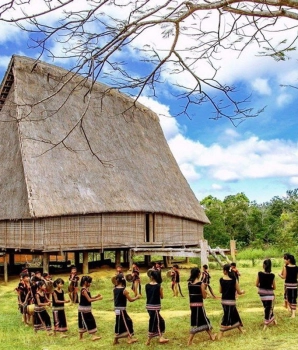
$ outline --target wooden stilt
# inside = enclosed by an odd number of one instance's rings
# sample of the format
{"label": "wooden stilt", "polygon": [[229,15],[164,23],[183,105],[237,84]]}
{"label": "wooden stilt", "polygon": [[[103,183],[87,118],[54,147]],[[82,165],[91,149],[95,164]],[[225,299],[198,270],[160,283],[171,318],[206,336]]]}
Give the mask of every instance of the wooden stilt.
{"label": "wooden stilt", "polygon": [[88,257],[88,251],[83,251],[83,274],[86,275],[89,273]]}
{"label": "wooden stilt", "polygon": [[43,252],[43,261],[42,259],[43,267],[43,272],[49,272],[49,258],[50,254],[45,252],[44,254]]}
{"label": "wooden stilt", "polygon": [[6,253],[3,257],[4,261],[4,283],[7,284],[8,282],[8,256]]}

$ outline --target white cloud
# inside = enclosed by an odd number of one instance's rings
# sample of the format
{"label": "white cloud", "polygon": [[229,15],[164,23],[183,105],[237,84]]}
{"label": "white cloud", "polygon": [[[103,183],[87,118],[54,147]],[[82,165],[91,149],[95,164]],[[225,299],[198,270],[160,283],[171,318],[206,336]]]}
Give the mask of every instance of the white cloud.
{"label": "white cloud", "polygon": [[222,190],[223,188],[223,186],[215,183],[213,184],[211,185],[213,186],[211,186],[213,190]]}
{"label": "white cloud", "polygon": [[298,186],[298,176],[294,176],[296,177],[292,177],[289,179],[289,183],[293,185]]}
{"label": "white cloud", "polygon": [[292,102],[293,98],[293,96],[289,94],[283,93],[284,94],[280,94],[277,98],[276,103],[278,107],[284,107],[286,105],[290,104]]}
{"label": "white cloud", "polygon": [[271,89],[268,83],[268,80],[266,79],[256,78],[251,84],[254,90],[258,92],[259,94],[264,95],[270,95],[271,93]]}

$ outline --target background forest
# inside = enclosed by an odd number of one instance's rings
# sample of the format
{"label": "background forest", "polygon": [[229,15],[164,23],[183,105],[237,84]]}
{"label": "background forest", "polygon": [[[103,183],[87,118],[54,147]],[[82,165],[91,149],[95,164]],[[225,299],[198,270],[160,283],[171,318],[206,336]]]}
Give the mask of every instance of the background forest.
{"label": "background forest", "polygon": [[297,249],[298,225],[298,189],[287,191],[286,196],[282,197],[275,196],[268,202],[260,204],[250,201],[244,193],[226,196],[223,201],[216,198],[210,195],[204,198],[201,202],[211,223],[204,228],[204,238],[208,240],[209,245],[212,247],[220,246],[222,248],[228,248],[230,239],[237,239],[237,249],[248,247],[269,249],[271,245],[277,247],[282,251],[292,250],[290,251],[295,254]]}

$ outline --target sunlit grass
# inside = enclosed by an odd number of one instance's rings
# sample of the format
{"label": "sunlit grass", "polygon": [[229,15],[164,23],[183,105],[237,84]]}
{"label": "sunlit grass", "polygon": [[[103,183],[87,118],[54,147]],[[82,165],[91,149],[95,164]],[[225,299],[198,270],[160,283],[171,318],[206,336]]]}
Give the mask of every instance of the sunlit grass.
{"label": "sunlit grass", "polygon": [[[10,278],[9,285],[4,285],[2,279],[0,285],[0,300],[1,304],[0,319],[0,349],[8,349],[65,350],[72,349],[77,350],[108,349],[112,347],[114,328],[114,319],[111,276],[115,273],[113,269],[99,269],[90,273],[94,280],[91,290],[93,296],[99,292],[104,296],[104,300],[93,303],[93,312],[97,321],[98,333],[103,338],[96,342],[92,342],[89,336],[85,335],[85,340],[79,343],[77,325],[77,307],[66,305],[66,311],[69,328],[68,338],[50,337],[41,331],[35,335],[32,327],[27,327],[22,324],[20,315],[17,308],[15,288],[18,282],[17,278]],[[246,263],[242,261],[237,262],[241,275],[240,280],[241,288],[245,290],[246,294],[238,298],[237,302],[240,315],[244,324],[245,334],[240,334],[236,329],[226,333],[220,341],[211,342],[206,332],[195,335],[193,348],[201,348],[206,347],[210,350],[240,350],[291,349],[297,349],[297,335],[298,317],[290,320],[288,312],[283,306],[283,281],[277,275],[280,271],[282,266],[282,260],[279,260],[279,267],[274,268],[277,284],[275,310],[278,322],[277,326],[270,327],[266,332],[262,332],[263,324],[263,309],[255,285],[257,273],[261,268],[262,260],[257,260],[256,266],[244,267]],[[145,307],[144,287],[148,280],[145,269],[141,273],[142,281],[143,295],[142,299],[128,305],[128,312],[134,322],[135,335],[139,341],[132,345],[127,345],[124,340],[120,340],[121,344],[114,348],[153,349],[159,349],[163,348],[174,349],[184,348],[187,342],[189,327],[189,311],[186,281],[189,275],[189,269],[181,269],[182,289],[185,297],[172,298],[171,285],[170,280],[165,277],[165,271],[163,286],[165,293],[161,313],[166,322],[166,335],[170,340],[169,344],[159,345],[155,339],[149,347],[145,345],[148,323],[148,317]],[[206,312],[214,328],[214,332],[218,331],[222,313],[220,301],[208,297],[205,301]],[[214,292],[218,295],[218,281],[222,274],[221,269],[214,266],[210,271],[212,277],[211,282]],[[67,281],[68,275],[54,277],[62,277]]]}

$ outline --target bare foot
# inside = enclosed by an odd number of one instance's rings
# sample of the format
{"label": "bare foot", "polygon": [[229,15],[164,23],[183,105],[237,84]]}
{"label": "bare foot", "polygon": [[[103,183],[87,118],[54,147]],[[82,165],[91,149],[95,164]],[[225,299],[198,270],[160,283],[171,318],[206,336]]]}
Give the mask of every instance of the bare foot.
{"label": "bare foot", "polygon": [[119,344],[119,342],[117,338],[115,338],[113,342],[113,345],[115,345]]}
{"label": "bare foot", "polygon": [[150,345],[150,343],[151,339],[149,338],[148,338],[145,344],[146,345]]}
{"label": "bare foot", "polygon": [[135,338],[131,338],[127,340],[127,343],[130,344],[134,343],[138,341],[139,340]]}
{"label": "bare foot", "polygon": [[101,337],[99,336],[93,336],[92,339],[92,341],[96,341],[101,339]]}
{"label": "bare foot", "polygon": [[159,339],[159,343],[164,344],[164,343],[168,343],[169,341],[169,339],[162,337]]}
{"label": "bare foot", "polygon": [[223,334],[223,333],[221,330],[217,336],[217,339],[220,340],[222,338]]}
{"label": "bare foot", "polygon": [[245,333],[246,331],[240,326],[236,328],[238,328],[238,329],[241,333]]}
{"label": "bare foot", "polygon": [[263,330],[264,331],[266,331],[268,327],[266,326],[268,325],[264,325]]}
{"label": "bare foot", "polygon": [[277,325],[277,319],[274,319],[273,322],[274,325]]}
{"label": "bare foot", "polygon": [[210,338],[212,341],[216,340],[217,334],[215,333],[216,334],[212,334],[211,333]]}
{"label": "bare foot", "polygon": [[63,334],[61,334],[60,338],[67,338],[67,335]]}

